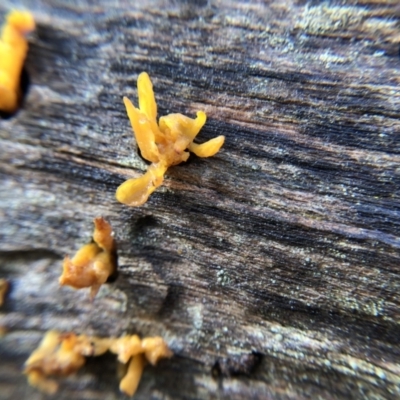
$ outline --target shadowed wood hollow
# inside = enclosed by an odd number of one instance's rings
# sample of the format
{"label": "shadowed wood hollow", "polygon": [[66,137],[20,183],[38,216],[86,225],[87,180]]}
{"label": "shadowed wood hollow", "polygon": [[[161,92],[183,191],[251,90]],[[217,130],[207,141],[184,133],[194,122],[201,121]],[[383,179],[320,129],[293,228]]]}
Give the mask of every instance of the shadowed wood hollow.
{"label": "shadowed wood hollow", "polygon": [[[304,1],[145,1],[141,2],[28,0],[19,2],[33,13],[38,27],[29,39],[30,47],[25,67],[30,83],[22,108],[12,117],[0,120],[0,277],[10,280],[10,289],[0,310],[0,326],[7,332],[0,340],[0,399],[48,398],[27,384],[21,372],[24,363],[48,329],[108,337],[129,334],[164,337],[175,356],[146,369],[134,399],[185,399],[398,398],[400,394],[400,252],[400,9],[397,0],[332,2]],[[128,178],[141,176],[147,167],[137,148],[122,99],[125,95],[137,105],[136,79],[141,71],[147,71],[153,83],[160,116],[177,112],[194,118],[197,111],[206,111],[207,121],[195,140],[199,144],[221,134],[227,138],[219,154],[203,160],[192,154],[187,162],[168,169],[164,183],[141,208],[126,207],[115,200],[115,189]],[[87,291],[58,286],[64,255],[72,255],[91,238],[94,217],[103,216],[113,227],[118,248],[118,277],[102,287],[92,303]],[[76,375],[61,380],[57,399],[121,399],[115,356],[108,354],[89,360]],[[1,17],[12,7],[10,1],[0,4]]]}

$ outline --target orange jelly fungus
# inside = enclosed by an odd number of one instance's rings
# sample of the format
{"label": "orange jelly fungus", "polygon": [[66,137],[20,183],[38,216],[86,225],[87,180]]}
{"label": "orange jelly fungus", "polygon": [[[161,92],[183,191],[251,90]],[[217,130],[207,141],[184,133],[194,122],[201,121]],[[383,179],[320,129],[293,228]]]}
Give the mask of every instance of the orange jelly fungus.
{"label": "orange jelly fungus", "polygon": [[120,390],[126,394],[132,396],[138,387],[143,370],[147,359],[153,366],[161,358],[171,357],[172,353],[162,338],[158,337],[149,337],[142,340],[136,335],[119,338],[101,338],[71,333],[60,333],[56,331],[48,331],[38,348],[34,351],[25,364],[24,372],[27,376],[29,384],[48,394],[54,394],[58,388],[57,382],[48,376],[67,376],[76,372],[84,365],[86,356],[97,356],[103,354],[108,350],[118,355],[118,360],[124,364],[129,363],[126,373],[120,383]]}
{"label": "orange jelly fungus", "polygon": [[63,272],[59,280],[60,285],[68,285],[77,289],[91,287],[90,295],[93,300],[101,285],[107,281],[108,277],[114,273],[116,269],[116,249],[115,242],[112,235],[112,229],[109,223],[105,221],[102,217],[94,218],[94,225],[93,242],[85,245],[79,250],[71,260],[67,255],[63,263]]}
{"label": "orange jelly fungus", "polygon": [[7,15],[5,23],[2,29],[0,40],[0,110],[5,112],[12,113],[17,109],[21,94],[19,89],[20,85],[20,77],[24,62],[28,49],[28,44],[25,35],[35,29],[35,23],[32,15],[26,11],[20,11],[14,10]]}
{"label": "orange jelly fungus", "polygon": [[147,360],[154,367],[161,358],[170,358],[172,354],[164,340],[160,337],[147,337],[142,340],[136,335],[125,336],[115,340],[110,347],[110,351],[118,355],[118,360],[122,363],[126,363],[130,360],[127,372],[125,376],[120,383],[120,390],[126,394],[132,396],[135,392],[138,386],[145,365]]}
{"label": "orange jelly fungus", "polygon": [[131,206],[139,206],[145,203],[152,192],[161,185],[168,167],[175,165],[187,160],[189,156],[187,149],[200,157],[209,157],[214,155],[219,151],[225,140],[225,136],[219,136],[202,144],[196,144],[192,142],[206,121],[206,114],[202,111],[198,111],[196,119],[192,119],[181,114],[170,114],[160,118],[157,125],[157,107],[151,82],[147,73],[143,72],[138,77],[137,84],[138,88],[139,108],[134,107],[129,98],[123,98],[138,146],[143,157],[152,163],[142,177],[134,179],[129,179],[119,186],[116,192],[116,198],[119,202]]}

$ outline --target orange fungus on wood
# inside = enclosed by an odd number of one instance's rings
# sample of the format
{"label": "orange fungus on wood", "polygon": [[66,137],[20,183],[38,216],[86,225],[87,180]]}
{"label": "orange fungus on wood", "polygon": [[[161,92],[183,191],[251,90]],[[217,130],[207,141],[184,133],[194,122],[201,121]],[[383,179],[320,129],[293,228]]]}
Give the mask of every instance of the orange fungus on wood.
{"label": "orange fungus on wood", "polygon": [[116,269],[116,248],[114,239],[112,235],[112,227],[103,218],[99,217],[94,219],[94,223],[95,227],[93,235],[93,242],[85,245],[79,250],[72,259],[65,257],[63,264],[63,272],[59,280],[60,285],[68,285],[77,289],[91,287],[91,298],[95,297],[101,285],[105,283],[110,275],[114,273]]}
{"label": "orange fungus on wood", "polygon": [[0,110],[4,112],[11,113],[15,112],[18,107],[21,95],[20,90],[20,77],[28,49],[28,44],[25,35],[35,29],[35,23],[32,15],[26,11],[20,11],[14,10],[7,15],[5,24],[2,29],[0,40]]}
{"label": "orange fungus on wood", "polygon": [[142,177],[134,179],[129,179],[119,186],[116,192],[116,198],[119,202],[131,206],[139,206],[145,203],[152,192],[161,185],[168,167],[175,165],[187,160],[189,156],[188,150],[200,157],[209,157],[215,155],[220,149],[224,142],[225,136],[219,136],[202,144],[196,144],[192,142],[206,121],[206,114],[202,111],[197,112],[197,117],[192,119],[181,114],[170,114],[160,118],[157,125],[157,106],[154,95],[152,83],[147,73],[143,72],[138,77],[138,88],[139,108],[135,107],[128,98],[124,97],[124,102],[135,136],[137,143],[143,157],[152,163]]}
{"label": "orange fungus on wood", "polygon": [[137,335],[125,336],[118,338],[101,338],[71,333],[62,333],[55,331],[48,331],[39,346],[31,355],[25,363],[24,373],[27,375],[29,384],[48,394],[54,394],[58,388],[58,383],[50,377],[71,375],[80,369],[84,364],[87,356],[98,356],[109,350],[118,355],[118,360],[126,365],[129,361],[127,372],[120,382],[120,390],[130,396],[134,394],[139,384],[146,361],[154,365],[161,358],[171,357],[172,353],[161,337],[151,337],[141,340]]}

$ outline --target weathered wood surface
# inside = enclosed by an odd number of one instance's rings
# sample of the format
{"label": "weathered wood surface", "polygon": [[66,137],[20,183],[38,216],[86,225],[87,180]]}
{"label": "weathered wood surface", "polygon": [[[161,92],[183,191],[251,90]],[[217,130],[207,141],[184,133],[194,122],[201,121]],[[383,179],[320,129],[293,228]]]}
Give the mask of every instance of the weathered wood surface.
{"label": "weathered wood surface", "polygon": [[[27,385],[21,371],[23,363],[48,328],[108,336],[127,332],[165,336],[176,357],[146,370],[135,399],[277,398],[398,398],[400,394],[400,314],[399,310],[400,234],[400,63],[399,59],[400,11],[397,1],[350,1],[346,4],[312,1],[177,1],[109,2],[22,1],[34,14],[39,27],[32,37],[26,66],[31,84],[23,109],[13,118],[0,121],[0,238],[0,276],[11,279],[12,288],[1,311],[0,324],[9,331],[0,342],[0,399],[42,399],[46,397]],[[114,201],[115,188],[127,177],[139,176],[146,166],[138,154],[122,101],[123,94],[136,101],[136,77],[143,70],[153,79],[160,115],[178,111],[193,117],[197,110],[205,110],[209,120],[199,135],[199,142],[224,133],[227,141],[219,155],[209,159],[190,158],[189,163],[169,169],[164,186],[141,208],[128,208]],[[86,292],[58,287],[62,256],[73,253],[91,237],[93,217],[102,215],[113,224],[119,249],[119,279],[103,287],[92,305]],[[57,399],[120,399],[114,356],[92,359],[78,375],[62,381]],[[219,358],[223,368],[233,363],[232,372],[246,371],[245,354],[260,353],[262,362],[248,375],[214,378],[210,370]],[[1,2],[2,16],[10,4]]]}

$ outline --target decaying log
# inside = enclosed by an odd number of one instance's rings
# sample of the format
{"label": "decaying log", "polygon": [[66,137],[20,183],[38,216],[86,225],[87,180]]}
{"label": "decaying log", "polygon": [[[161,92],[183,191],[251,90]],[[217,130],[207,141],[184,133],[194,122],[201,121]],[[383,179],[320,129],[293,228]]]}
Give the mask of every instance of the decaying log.
{"label": "decaying log", "polygon": [[[163,336],[176,356],[146,370],[134,399],[393,398],[400,397],[400,274],[400,62],[399,58],[400,10],[397,0],[332,2],[304,1],[141,1],[21,1],[34,14],[37,24],[25,65],[30,87],[18,114],[0,121],[0,278],[7,278],[12,285],[0,313],[0,324],[7,333],[0,341],[0,399],[43,399],[47,397],[28,386],[20,369],[47,329],[108,336],[132,333]],[[209,159],[190,158],[187,163],[169,169],[163,186],[140,208],[130,208],[115,202],[115,190],[126,178],[140,176],[146,167],[135,145],[122,100],[125,94],[137,105],[136,78],[141,71],[147,71],[153,81],[160,116],[176,111],[194,117],[197,110],[205,110],[209,120],[198,136],[199,143],[223,133],[227,140],[221,152]],[[86,292],[57,285],[63,259],[90,239],[95,216],[102,216],[112,224],[118,245],[119,273],[116,280],[103,286],[93,303]],[[61,381],[57,399],[120,399],[115,357],[108,355],[90,360],[79,374]],[[0,4],[2,17],[12,4]]]}

